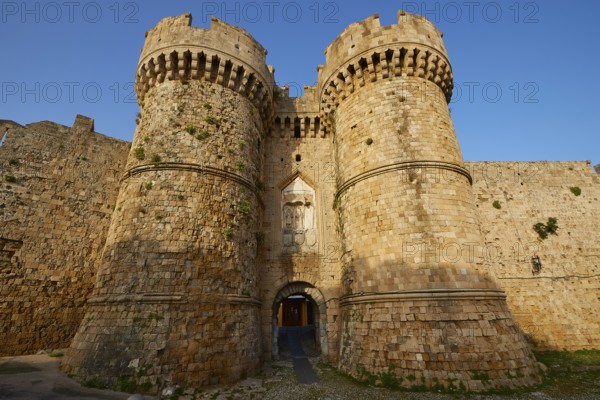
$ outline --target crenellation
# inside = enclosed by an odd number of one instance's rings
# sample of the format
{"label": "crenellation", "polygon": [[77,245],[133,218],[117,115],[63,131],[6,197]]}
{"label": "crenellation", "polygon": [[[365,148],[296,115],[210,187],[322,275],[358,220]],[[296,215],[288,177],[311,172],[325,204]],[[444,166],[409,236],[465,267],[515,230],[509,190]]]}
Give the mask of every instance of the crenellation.
{"label": "crenellation", "polygon": [[[213,18],[208,29],[192,27],[192,14],[164,18],[148,31],[136,71],[136,94],[141,109],[132,143],[115,140],[94,131],[94,120],[77,114],[72,128],[46,121],[25,125],[0,119],[0,320],[0,355],[28,354],[43,349],[69,347],[61,368],[81,381],[91,380],[111,386],[125,378],[156,393],[167,385],[198,387],[232,384],[259,371],[264,364],[281,357],[281,343],[289,326],[304,326],[320,358],[360,380],[390,379],[405,388],[459,385],[474,392],[538,384],[540,377],[532,349],[599,348],[600,248],[595,240],[600,200],[599,165],[592,171],[590,162],[464,162],[448,108],[453,86],[452,69],[439,30],[426,18],[399,11],[397,24],[382,27],[377,14],[349,26],[325,50],[326,63],[317,67],[318,81],[299,97],[290,97],[288,86],[276,87],[273,67],[266,65],[266,51],[247,31]],[[532,226],[557,218],[558,230],[543,240]]]}

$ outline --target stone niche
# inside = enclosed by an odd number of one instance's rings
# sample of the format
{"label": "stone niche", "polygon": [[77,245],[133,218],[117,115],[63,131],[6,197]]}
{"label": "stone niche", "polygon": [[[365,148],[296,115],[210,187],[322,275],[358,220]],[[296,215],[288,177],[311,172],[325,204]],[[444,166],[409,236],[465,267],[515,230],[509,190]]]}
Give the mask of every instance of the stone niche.
{"label": "stone niche", "polygon": [[281,201],[282,223],[282,236],[283,252],[288,254],[302,252],[317,252],[317,230],[316,223],[315,202],[316,198],[314,189],[306,182],[301,177],[297,176],[282,191]]}

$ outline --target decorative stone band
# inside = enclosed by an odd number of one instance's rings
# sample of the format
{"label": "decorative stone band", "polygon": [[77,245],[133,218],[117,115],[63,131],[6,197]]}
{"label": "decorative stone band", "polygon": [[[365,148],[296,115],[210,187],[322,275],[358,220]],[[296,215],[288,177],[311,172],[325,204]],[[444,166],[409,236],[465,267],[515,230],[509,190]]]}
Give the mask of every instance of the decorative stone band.
{"label": "decorative stone band", "polygon": [[369,50],[355,56],[341,64],[342,66],[333,72],[325,79],[321,90],[320,117],[326,124],[329,130],[331,122],[326,116],[331,115],[342,101],[357,89],[368,83],[400,76],[421,78],[433,82],[441,89],[446,100],[449,104],[452,95],[453,83],[453,77],[450,63],[446,56],[432,47],[420,43],[404,42],[387,43],[384,47]]}
{"label": "decorative stone band", "polygon": [[137,70],[135,90],[139,101],[142,102],[148,90],[152,87],[167,80],[203,80],[221,85],[247,97],[257,107],[268,130],[274,115],[273,102],[273,95],[274,83],[273,76],[263,76],[259,71],[231,55],[219,52],[218,50],[204,47],[198,52],[190,50],[191,46],[167,46],[156,51],[139,62]]}
{"label": "decorative stone band", "polygon": [[464,176],[472,186],[473,180],[468,170],[461,166],[456,164],[440,161],[433,161],[424,160],[418,161],[399,162],[386,165],[366,171],[347,180],[347,181],[340,185],[334,199],[337,201],[338,197],[350,187],[361,181],[378,175],[396,171],[416,169],[438,169],[451,171],[463,176]]}
{"label": "decorative stone band", "polygon": [[476,300],[495,299],[506,300],[506,295],[503,290],[497,289],[428,289],[424,290],[393,291],[387,292],[367,292],[345,296],[340,299],[340,303],[341,307],[359,303],[374,303],[396,301],[431,300]]}
{"label": "decorative stone band", "polygon": [[260,307],[261,303],[258,299],[247,296],[233,295],[224,295],[218,294],[208,295],[192,296],[180,293],[167,294],[161,293],[138,293],[134,294],[109,295],[101,296],[96,296],[88,299],[88,304],[94,304],[131,303],[161,304],[170,303],[193,303],[197,302],[208,303],[225,303],[248,304],[256,307]]}
{"label": "decorative stone band", "polygon": [[163,171],[168,170],[183,171],[187,171],[210,175],[230,180],[244,186],[255,193],[262,205],[262,200],[259,195],[259,189],[257,188],[255,183],[237,174],[221,169],[198,164],[186,163],[165,162],[158,164],[147,164],[134,167],[127,171],[121,179],[121,182],[131,177],[145,172],[154,171]]}

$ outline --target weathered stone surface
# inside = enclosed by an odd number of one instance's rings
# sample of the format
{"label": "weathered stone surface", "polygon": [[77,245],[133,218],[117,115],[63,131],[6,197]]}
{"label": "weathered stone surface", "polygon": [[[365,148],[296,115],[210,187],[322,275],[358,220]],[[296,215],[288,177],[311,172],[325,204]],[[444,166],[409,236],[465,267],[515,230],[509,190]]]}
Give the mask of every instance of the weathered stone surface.
{"label": "weathered stone surface", "polygon": [[78,115],[72,128],[45,121],[24,126],[8,121],[0,121],[0,136],[6,135],[0,149],[0,298],[0,355],[33,354],[42,349],[67,347],[86,311],[86,301],[92,288],[98,260],[103,249],[109,222],[115,206],[118,180],[123,170],[128,143],[93,132],[93,120]]}
{"label": "weathered stone surface", "polygon": [[[282,298],[303,293],[313,305],[317,347],[325,359],[359,379],[392,380],[403,386],[462,386],[472,391],[529,385],[538,381],[537,368],[525,338],[535,347],[576,349],[600,346],[598,247],[595,236],[600,194],[598,177],[585,162],[463,163],[447,105],[452,89],[452,70],[439,32],[428,20],[400,12],[397,25],[381,27],[377,15],[351,25],[328,47],[316,86],[304,88],[304,97],[290,98],[287,88],[275,87],[273,69],[265,64],[265,49],[243,30],[213,18],[210,29],[191,28],[191,15],[165,18],[148,33],[137,71],[136,90],[141,111],[132,146],[93,132],[93,120],[78,115],[73,129],[46,122],[24,126],[0,120],[0,135],[9,129],[0,149],[0,218],[0,291],[0,354],[22,354],[71,344],[62,368],[81,379],[112,383],[125,379],[145,388],[199,387],[238,381],[258,370],[263,361],[278,357],[277,309]],[[558,218],[559,233],[542,241],[531,227],[552,217]],[[539,256],[541,269],[532,273],[532,257]]]}

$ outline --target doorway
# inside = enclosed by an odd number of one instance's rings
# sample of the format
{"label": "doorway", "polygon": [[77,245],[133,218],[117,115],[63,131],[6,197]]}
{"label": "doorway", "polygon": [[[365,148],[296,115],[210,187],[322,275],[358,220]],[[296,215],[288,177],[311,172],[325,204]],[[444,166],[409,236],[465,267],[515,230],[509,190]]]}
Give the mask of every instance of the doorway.
{"label": "doorway", "polygon": [[296,282],[287,285],[279,291],[274,300],[273,307],[273,330],[272,343],[273,357],[277,359],[290,357],[293,352],[298,352],[299,348],[308,356],[312,357],[327,353],[326,326],[326,309],[324,299],[320,291],[310,284],[302,282]]}

